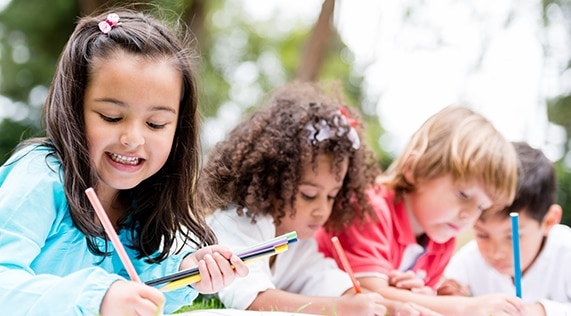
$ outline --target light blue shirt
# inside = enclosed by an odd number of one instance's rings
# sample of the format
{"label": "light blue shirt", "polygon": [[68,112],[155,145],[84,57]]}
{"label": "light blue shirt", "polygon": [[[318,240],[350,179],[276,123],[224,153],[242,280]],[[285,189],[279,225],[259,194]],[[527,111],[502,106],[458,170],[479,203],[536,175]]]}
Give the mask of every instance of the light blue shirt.
{"label": "light blue shirt", "polygon": [[[53,151],[46,147],[29,147],[20,151],[0,167],[0,315],[98,315],[101,302],[109,286],[116,280],[130,279],[110,241],[107,249],[112,252],[112,256],[103,258],[89,252],[84,234],[73,225],[64,191],[62,166],[54,155],[47,156]],[[145,281],[176,272],[182,259],[188,252],[172,255],[159,264],[148,264],[142,259],[136,259],[136,253],[129,247],[125,247],[127,252],[141,279]],[[191,303],[198,294],[195,290],[188,286],[165,294],[167,298],[165,313],[173,312],[183,305]],[[127,237],[129,232],[122,230],[118,232],[123,245],[128,245]],[[104,246],[104,239],[97,239],[102,250]]]}

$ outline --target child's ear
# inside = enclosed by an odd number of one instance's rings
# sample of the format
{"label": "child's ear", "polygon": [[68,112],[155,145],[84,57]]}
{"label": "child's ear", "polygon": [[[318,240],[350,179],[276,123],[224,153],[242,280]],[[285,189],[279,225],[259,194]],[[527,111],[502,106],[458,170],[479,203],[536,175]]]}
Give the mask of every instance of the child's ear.
{"label": "child's ear", "polygon": [[562,214],[562,208],[561,206],[557,204],[552,204],[543,219],[542,223],[544,236],[545,235],[546,237],[548,233],[553,226],[560,223],[561,222]]}

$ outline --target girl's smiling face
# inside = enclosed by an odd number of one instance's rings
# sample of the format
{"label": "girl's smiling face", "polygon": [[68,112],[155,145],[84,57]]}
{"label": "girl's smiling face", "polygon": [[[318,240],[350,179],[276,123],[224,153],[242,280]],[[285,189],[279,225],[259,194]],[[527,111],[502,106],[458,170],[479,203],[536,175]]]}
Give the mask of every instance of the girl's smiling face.
{"label": "girl's smiling face", "polygon": [[292,217],[292,211],[286,207],[286,215],[276,227],[276,236],[284,234],[296,230],[299,240],[312,238],[315,231],[322,227],[329,217],[331,213],[335,199],[343,184],[343,180],[346,174],[348,166],[348,159],[344,160],[340,174],[334,173],[331,167],[331,158],[323,154],[317,155],[317,168],[314,170],[309,166],[305,168],[302,178],[298,187],[298,191],[294,205],[295,213]]}
{"label": "girl's smiling face", "polygon": [[176,130],[182,89],[182,75],[167,58],[145,58],[120,51],[105,60],[95,60],[91,68],[84,98],[84,116],[90,160],[99,178],[98,193],[102,200],[110,200],[120,190],[133,188],[157,172],[168,159]]}

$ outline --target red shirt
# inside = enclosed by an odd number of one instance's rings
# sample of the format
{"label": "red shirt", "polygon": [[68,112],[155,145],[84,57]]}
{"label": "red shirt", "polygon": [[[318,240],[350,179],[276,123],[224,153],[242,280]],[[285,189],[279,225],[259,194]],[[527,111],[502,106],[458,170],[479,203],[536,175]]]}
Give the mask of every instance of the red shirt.
{"label": "red shirt", "polygon": [[[368,192],[371,205],[377,217],[377,221],[367,218],[363,224],[358,219],[354,222],[343,232],[336,234],[345,251],[352,268],[357,277],[376,276],[387,278],[389,271],[400,268],[406,249],[415,247],[420,248],[412,231],[403,203],[395,201],[395,193],[379,187]],[[442,277],[443,272],[455,249],[455,238],[450,240],[443,244],[436,243],[427,237],[423,253],[417,258],[412,258],[412,269],[408,264],[400,270],[411,270],[416,271],[420,278],[424,276],[425,284],[435,289]],[[319,249],[325,256],[335,258],[339,267],[342,267],[331,242],[332,235],[321,229],[315,235],[319,245]]]}

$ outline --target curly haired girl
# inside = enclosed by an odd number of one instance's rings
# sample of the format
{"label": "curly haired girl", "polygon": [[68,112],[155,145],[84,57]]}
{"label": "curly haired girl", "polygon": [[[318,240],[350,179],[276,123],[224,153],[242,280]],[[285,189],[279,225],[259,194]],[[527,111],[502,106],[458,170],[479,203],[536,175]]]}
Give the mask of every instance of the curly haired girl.
{"label": "curly haired girl", "polygon": [[[373,182],[378,170],[374,156],[361,140],[361,124],[357,115],[335,94],[326,94],[319,86],[307,83],[293,82],[276,91],[268,104],[258,109],[229,133],[228,137],[213,148],[202,171],[199,183],[199,202],[214,212],[206,219],[221,241],[230,247],[241,248],[295,230],[300,241],[290,246],[289,250],[270,259],[249,264],[250,277],[242,278],[219,293],[219,297],[227,307],[242,309],[296,311],[326,315],[384,315],[385,309],[382,296],[373,293],[357,294],[351,290],[352,284],[348,275],[337,267],[333,260],[325,258],[318,252],[313,233],[322,226],[341,229],[355,218],[362,218],[371,211],[363,191]],[[356,212],[347,207],[350,200],[363,205],[362,209]]]}

